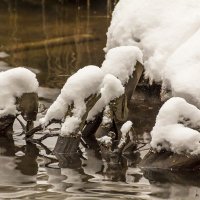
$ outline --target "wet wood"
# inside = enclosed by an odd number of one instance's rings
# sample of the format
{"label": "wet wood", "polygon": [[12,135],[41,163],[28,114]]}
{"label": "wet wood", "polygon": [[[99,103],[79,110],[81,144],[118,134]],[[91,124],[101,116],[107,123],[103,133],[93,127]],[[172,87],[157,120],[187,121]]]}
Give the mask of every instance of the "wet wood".
{"label": "wet wood", "polygon": [[2,136],[6,136],[10,137],[11,133],[12,135],[13,129],[13,125],[15,118],[15,116],[11,115],[10,115],[0,118],[0,135]]}
{"label": "wet wood", "polygon": [[191,185],[200,187],[200,173],[199,171],[195,171],[195,174],[194,171],[175,171],[156,169],[144,169],[143,172],[144,177],[149,180],[149,182],[154,184],[159,183],[164,183],[164,184],[168,183],[172,183],[179,184],[187,186],[187,185],[191,186]]}
{"label": "wet wood", "polygon": [[67,168],[76,169],[80,169],[82,164],[80,157],[81,156],[77,153],[72,154],[74,155],[66,154],[59,154],[55,153],[56,158],[58,159],[60,169],[61,168]]}
{"label": "wet wood", "polygon": [[128,106],[130,105],[130,101],[133,94],[143,73],[144,69],[143,65],[139,62],[137,62],[135,67],[135,71],[133,73],[132,77],[130,77],[128,82],[125,86],[125,93],[127,97],[127,102]]}
{"label": "wet wood", "polygon": [[53,152],[55,153],[53,154],[73,154],[77,153],[78,148],[80,143],[80,137],[65,137],[59,136],[57,140],[56,145]]}
{"label": "wet wood", "polygon": [[94,135],[99,127],[102,121],[102,119],[103,113],[99,113],[95,118],[93,121],[88,122],[85,126],[83,130],[82,135],[83,138],[94,137]]}
{"label": "wet wood", "polygon": [[176,154],[172,152],[165,151],[158,153],[156,153],[151,150],[150,150],[146,156],[143,159],[140,164],[140,167],[144,169],[155,169],[176,170],[174,171],[181,170],[191,170],[191,171],[200,169],[200,156],[198,155],[192,155],[180,154]]}
{"label": "wet wood", "polygon": [[25,119],[23,120],[30,121],[35,121],[37,116],[38,110],[38,97],[37,93],[24,93],[21,97],[17,99],[17,108],[19,112],[20,110],[22,117]]}
{"label": "wet wood", "polygon": [[[101,97],[100,95],[90,95],[86,100],[86,111],[81,120],[81,123],[78,128],[74,132],[71,136],[59,136],[57,140],[56,145],[54,149],[54,153],[59,154],[73,154],[77,153],[78,148],[81,141],[81,137],[78,133],[83,131],[84,127],[85,127],[86,121],[88,114],[91,109]],[[68,109],[67,117],[68,116],[73,116],[72,110],[73,108],[73,104],[70,109]]]}
{"label": "wet wood", "polygon": [[98,39],[98,38],[92,35],[88,34],[79,34],[81,35],[76,35],[61,37],[47,39],[40,41],[24,43],[18,44],[14,46],[2,47],[0,50],[3,51],[10,53],[11,52],[19,52],[28,50],[41,49],[47,47],[45,46],[52,47],[66,45],[81,43],[95,41],[99,40]]}

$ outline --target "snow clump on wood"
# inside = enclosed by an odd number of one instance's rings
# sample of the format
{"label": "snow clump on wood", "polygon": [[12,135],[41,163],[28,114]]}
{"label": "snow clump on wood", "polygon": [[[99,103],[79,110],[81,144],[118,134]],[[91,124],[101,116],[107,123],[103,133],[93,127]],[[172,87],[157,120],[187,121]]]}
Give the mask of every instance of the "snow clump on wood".
{"label": "snow clump on wood", "polygon": [[69,78],[63,87],[60,94],[48,110],[44,118],[41,119],[40,122],[47,125],[50,121],[54,119],[59,120],[63,119],[68,110],[68,107],[74,103],[72,112],[75,117],[81,117],[86,111],[85,99],[89,97],[90,95],[95,94],[96,94],[103,79],[104,75],[100,68],[96,66],[87,66],[79,70],[73,75]]}
{"label": "snow clump on wood", "polygon": [[16,98],[18,98],[22,96],[22,94],[26,93],[30,93],[37,92],[38,86],[39,85],[37,79],[36,80],[36,75],[29,70],[22,67],[18,67],[18,68],[11,69],[4,72],[0,72],[0,87],[1,91],[0,96],[0,118],[3,117],[10,115],[16,115],[17,113],[16,102]]}
{"label": "snow clump on wood", "polygon": [[106,58],[102,65],[101,69],[102,69],[105,74],[107,74],[109,73],[113,75],[119,79],[122,83],[123,84],[127,83],[130,77],[132,76],[133,72],[135,69],[136,62],[138,61],[141,63],[143,63],[142,58],[142,54],[141,50],[137,47],[131,46],[121,46],[112,49],[108,51],[107,55],[106,53]]}

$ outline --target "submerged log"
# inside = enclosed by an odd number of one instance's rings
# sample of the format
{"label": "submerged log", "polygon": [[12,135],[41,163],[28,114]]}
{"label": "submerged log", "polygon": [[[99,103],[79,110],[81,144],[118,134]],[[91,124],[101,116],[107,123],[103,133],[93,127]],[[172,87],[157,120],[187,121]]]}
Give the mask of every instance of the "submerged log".
{"label": "submerged log", "polygon": [[156,169],[180,171],[183,170],[189,171],[198,170],[200,169],[200,155],[176,154],[172,152],[167,151],[163,151],[159,153],[150,150],[140,163],[140,167],[143,169]]}
{"label": "submerged log", "polygon": [[64,45],[67,45],[77,43],[81,43],[85,42],[94,41],[98,40],[98,38],[93,36],[94,35],[88,34],[79,34],[81,35],[76,35],[61,37],[48,39],[41,41],[31,42],[27,43],[17,44],[16,46],[4,47],[0,48],[1,51],[9,52],[19,52],[28,50],[41,49],[46,47],[44,46],[52,47]]}

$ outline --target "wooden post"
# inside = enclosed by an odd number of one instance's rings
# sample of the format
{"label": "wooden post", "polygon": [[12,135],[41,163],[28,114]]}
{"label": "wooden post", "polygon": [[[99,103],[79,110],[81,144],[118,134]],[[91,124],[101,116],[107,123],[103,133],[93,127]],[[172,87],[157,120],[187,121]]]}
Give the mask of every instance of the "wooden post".
{"label": "wooden post", "polygon": [[135,67],[135,71],[133,73],[132,78],[131,76],[128,82],[125,86],[125,93],[127,97],[127,101],[128,105],[129,108],[131,98],[140,79],[142,75],[144,69],[143,65],[139,62],[137,62]]}

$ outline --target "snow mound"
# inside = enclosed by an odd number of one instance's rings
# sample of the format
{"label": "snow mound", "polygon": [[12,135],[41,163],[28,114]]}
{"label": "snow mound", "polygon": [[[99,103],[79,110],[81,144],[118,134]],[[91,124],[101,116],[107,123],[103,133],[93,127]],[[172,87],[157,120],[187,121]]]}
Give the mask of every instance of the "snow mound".
{"label": "snow mound", "polygon": [[15,106],[16,99],[17,97],[21,97],[23,93],[28,93],[37,92],[38,84],[39,86],[37,79],[36,80],[36,75],[29,70],[22,67],[18,67],[18,68],[11,69],[4,72],[0,72],[0,91],[1,89],[0,98],[0,117],[3,117],[9,115],[14,115],[17,113],[16,104]]}
{"label": "snow mound", "polygon": [[166,0],[153,0],[149,1],[145,0],[120,0],[113,13],[111,24],[108,30],[107,37],[107,44],[105,50],[107,52],[111,49],[120,46],[134,46],[139,48],[143,53],[145,72],[145,76],[149,78],[151,82],[153,81],[164,84],[164,88],[172,90],[172,95],[182,97],[200,107],[200,96],[199,92],[200,86],[200,58],[198,50],[200,46],[200,0]]}
{"label": "snow mound", "polygon": [[152,139],[151,144],[152,148],[159,152],[163,149],[171,151],[175,153],[181,153],[200,154],[200,133],[197,131],[200,127],[200,110],[196,107],[186,102],[183,98],[177,97],[173,97],[166,102],[161,108],[157,116],[156,123],[151,133]]}
{"label": "snow mound", "polygon": [[121,96],[124,92],[124,88],[122,84],[121,85],[121,81],[114,76],[110,74],[107,74],[104,78],[100,87],[101,89],[100,88],[101,97],[90,111],[87,118],[87,121],[89,121],[93,120],[96,115],[100,112],[113,100]]}
{"label": "snow mound", "polygon": [[119,148],[120,148],[124,145],[122,144],[125,144],[127,139],[127,134],[129,134],[129,137],[132,138],[132,134],[130,132],[133,125],[134,124],[130,121],[126,121],[128,122],[125,122],[122,126],[120,130],[122,134],[118,147]]}
{"label": "snow mound", "polygon": [[[105,76],[101,84],[97,88],[96,93],[100,92],[97,90],[99,89],[101,94],[101,98],[97,101],[94,107],[89,111],[87,119],[89,121],[93,119],[94,119],[95,116],[105,108],[105,106],[109,104],[110,102],[111,101],[120,96],[124,93],[124,89],[120,82],[117,78],[112,75],[109,74]],[[62,126],[61,131],[61,136],[71,136],[75,133],[76,133],[82,121],[82,116],[85,114],[86,110],[82,110],[82,112],[73,112],[75,110],[72,110],[73,113],[73,116],[67,116]],[[89,89],[87,88],[83,89],[85,90]],[[81,104],[78,104],[78,106],[81,106]],[[85,108],[87,107],[84,104]]]}
{"label": "snow mound", "polygon": [[122,83],[123,84],[127,83],[130,77],[132,76],[133,72],[135,69],[136,62],[139,61],[140,63],[144,62],[142,60],[142,54],[141,50],[137,47],[131,46],[119,46],[121,47],[117,47],[110,50],[108,52],[106,55],[105,61],[103,63],[101,68],[105,74],[108,74],[109,73],[113,75],[119,79]]}
{"label": "snow mound", "polygon": [[[54,119],[59,120],[63,119],[68,110],[68,106],[69,106],[73,104],[72,114],[73,112],[74,117],[78,117],[78,118],[82,117],[85,112],[86,112],[86,108],[85,99],[89,97],[90,95],[95,94],[96,94],[103,79],[104,75],[100,68],[96,66],[87,66],[79,70],[73,75],[69,78],[63,87],[60,94],[48,110],[44,118],[41,119],[40,122],[47,125],[50,121]],[[77,124],[77,120],[75,120],[76,122]]]}

